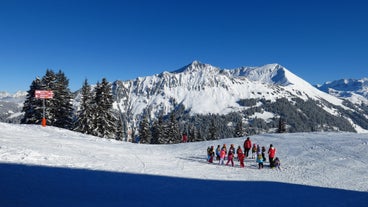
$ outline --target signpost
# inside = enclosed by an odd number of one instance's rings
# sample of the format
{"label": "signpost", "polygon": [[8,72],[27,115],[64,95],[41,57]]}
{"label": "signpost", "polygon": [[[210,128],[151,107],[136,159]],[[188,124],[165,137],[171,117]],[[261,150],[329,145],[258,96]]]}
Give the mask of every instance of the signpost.
{"label": "signpost", "polygon": [[41,122],[43,127],[47,126],[46,125],[45,108],[45,99],[52,99],[54,95],[53,92],[54,91],[46,90],[35,90],[35,98],[38,99],[42,99],[43,101],[43,115],[42,122]]}

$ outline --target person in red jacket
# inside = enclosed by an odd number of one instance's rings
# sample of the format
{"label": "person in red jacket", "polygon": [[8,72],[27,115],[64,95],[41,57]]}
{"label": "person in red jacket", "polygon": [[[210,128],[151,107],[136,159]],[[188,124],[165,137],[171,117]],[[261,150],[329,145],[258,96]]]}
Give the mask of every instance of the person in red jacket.
{"label": "person in red jacket", "polygon": [[252,143],[249,137],[248,136],[244,143],[244,153],[246,158],[248,158],[250,149],[251,149],[252,145]]}
{"label": "person in red jacket", "polygon": [[240,167],[243,168],[245,167],[244,162],[244,155],[240,146],[239,146],[237,151],[238,159],[240,163]]}
{"label": "person in red jacket", "polygon": [[271,169],[273,166],[274,168],[274,160],[276,153],[276,147],[275,149],[271,143],[269,150],[268,149],[269,159]]}

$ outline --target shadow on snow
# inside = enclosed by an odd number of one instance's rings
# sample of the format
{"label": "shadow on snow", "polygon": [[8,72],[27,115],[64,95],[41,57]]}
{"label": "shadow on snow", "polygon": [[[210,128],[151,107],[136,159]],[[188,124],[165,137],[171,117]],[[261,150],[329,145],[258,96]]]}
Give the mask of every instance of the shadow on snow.
{"label": "shadow on snow", "polygon": [[239,181],[220,181],[179,178],[173,177],[100,171],[77,169],[36,166],[16,164],[4,164],[0,165],[0,206],[4,207],[9,206],[89,206],[186,206],[205,206],[212,205],[216,206],[229,205],[252,205],[293,206],[366,206],[368,202],[368,192],[352,191],[273,182]]}

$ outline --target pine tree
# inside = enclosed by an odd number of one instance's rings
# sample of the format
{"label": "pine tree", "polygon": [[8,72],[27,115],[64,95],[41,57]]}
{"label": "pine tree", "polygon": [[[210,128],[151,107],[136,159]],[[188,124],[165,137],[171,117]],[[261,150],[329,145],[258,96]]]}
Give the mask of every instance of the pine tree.
{"label": "pine tree", "polygon": [[235,133],[234,136],[237,137],[242,137],[244,134],[243,123],[241,119],[237,122],[237,124],[235,129]]}
{"label": "pine tree", "polygon": [[[47,125],[55,126],[70,129],[72,125],[73,109],[71,104],[72,96],[70,91],[68,87],[69,82],[64,73],[60,71],[57,75],[51,70],[47,68],[46,74],[40,79],[38,78],[32,82],[23,108],[24,116],[20,123],[27,124],[40,124],[43,116],[43,101],[45,104],[45,117],[47,121]],[[53,91],[54,95],[53,99],[47,99],[43,100],[35,98],[35,90],[49,90]]]}
{"label": "pine tree", "polygon": [[152,136],[148,119],[146,116],[140,123],[139,126],[139,130],[140,142],[144,144],[147,144],[151,142]]}
{"label": "pine tree", "polygon": [[286,131],[286,123],[284,119],[280,117],[279,119],[278,132],[279,133],[285,133]]}
{"label": "pine tree", "polygon": [[169,143],[180,143],[181,139],[181,137],[178,123],[175,117],[175,115],[176,114],[172,113],[170,115],[170,121],[168,125],[168,134]]}
{"label": "pine tree", "polygon": [[91,90],[91,86],[89,84],[87,79],[86,79],[83,84],[82,89],[81,96],[82,94],[80,108],[77,114],[77,119],[74,126],[74,130],[82,133],[89,134],[93,134],[94,125],[93,121],[94,117],[93,106],[93,95]]}
{"label": "pine tree", "polygon": [[164,135],[163,126],[164,128],[163,121],[163,117],[161,116],[154,122],[152,132],[152,138],[151,143],[154,144],[160,144],[167,143],[164,140]]}
{"label": "pine tree", "polygon": [[42,100],[38,99],[35,98],[35,91],[38,90],[42,89],[42,82],[40,78],[36,78],[32,83],[29,90],[27,92],[27,96],[25,101],[23,105],[22,112],[24,112],[24,115],[20,122],[23,124],[41,124],[42,116],[43,118],[43,113]]}
{"label": "pine tree", "polygon": [[121,117],[123,116],[119,116],[117,122],[116,139],[116,140],[120,141],[124,141],[122,140],[126,139],[126,133],[123,132],[126,132],[126,125],[123,118]]}
{"label": "pine tree", "polygon": [[211,140],[215,140],[217,137],[218,132],[217,134],[217,128],[215,123],[215,119],[213,117],[211,120],[211,124],[209,130],[209,139]]}
{"label": "pine tree", "polygon": [[56,79],[52,89],[54,92],[54,98],[51,100],[53,103],[52,113],[54,117],[54,121],[53,126],[54,126],[67,129],[71,129],[73,120],[73,109],[71,101],[72,99],[72,95],[70,89],[68,88],[69,84],[69,81],[61,70],[59,70],[59,71],[56,75]]}
{"label": "pine tree", "polygon": [[97,83],[97,85],[95,89],[95,114],[94,125],[95,123],[94,135],[102,137],[110,138],[114,138],[116,135],[116,119],[112,112],[112,108],[113,100],[111,85],[109,82],[107,82],[106,78],[103,78],[101,83]]}
{"label": "pine tree", "polygon": [[[54,126],[56,119],[55,113],[57,106],[56,102],[59,101],[54,98],[52,99],[45,99],[45,116],[47,123],[47,125],[52,126]],[[54,92],[55,95],[56,78],[56,75],[53,70],[49,69],[47,69],[45,74],[42,79],[42,90],[50,90]]]}

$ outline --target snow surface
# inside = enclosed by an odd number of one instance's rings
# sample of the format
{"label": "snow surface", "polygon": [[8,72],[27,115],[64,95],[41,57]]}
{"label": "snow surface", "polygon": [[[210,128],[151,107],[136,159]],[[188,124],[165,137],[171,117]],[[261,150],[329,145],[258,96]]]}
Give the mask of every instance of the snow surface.
{"label": "snow surface", "polygon": [[213,206],[232,205],[312,206],[367,206],[368,200],[368,134],[340,133],[327,133],[264,134],[250,137],[253,142],[267,147],[272,143],[277,149],[277,156],[281,158],[282,170],[270,169],[267,161],[264,169],[259,170],[254,160],[246,159],[246,168],[240,168],[238,161],[234,167],[206,163],[206,146],[227,144],[242,145],[244,138],[233,138],[211,141],[170,145],[142,145],[99,138],[53,127],[46,127],[0,123],[0,206],[200,206],[209,205]]}

